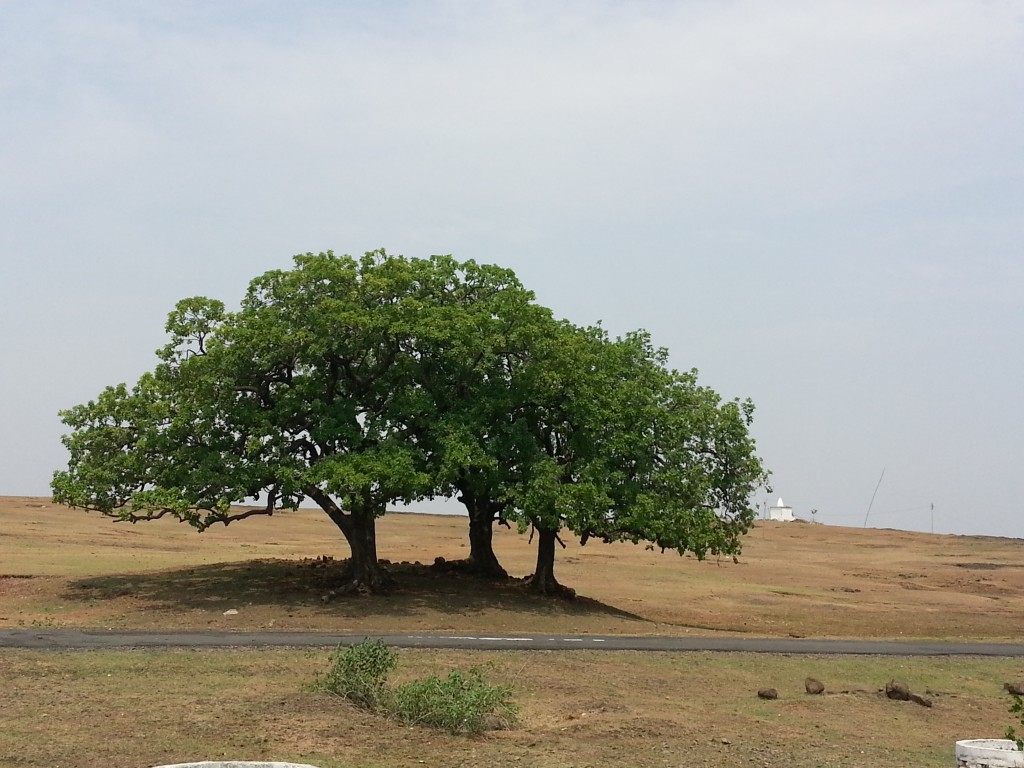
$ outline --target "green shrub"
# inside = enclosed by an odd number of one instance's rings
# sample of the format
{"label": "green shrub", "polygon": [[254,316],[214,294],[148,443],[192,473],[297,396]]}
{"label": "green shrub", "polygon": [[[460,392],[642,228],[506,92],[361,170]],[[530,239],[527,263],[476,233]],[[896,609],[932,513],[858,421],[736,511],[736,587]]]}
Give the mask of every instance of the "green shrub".
{"label": "green shrub", "polygon": [[1019,694],[1011,693],[1012,699],[1009,709],[1009,713],[1016,716],[1023,730],[1019,733],[1011,726],[1007,727],[1006,734],[1007,739],[1014,741],[1018,750],[1024,751],[1024,699]]}
{"label": "green shrub", "polygon": [[452,733],[477,733],[487,729],[512,727],[519,710],[511,701],[512,686],[495,686],[488,683],[476,667],[464,673],[453,669],[445,680],[435,676],[410,682],[397,687],[391,692],[388,708],[392,715],[404,723],[426,725],[445,729]]}
{"label": "green shrub", "polygon": [[311,686],[313,690],[338,695],[361,707],[382,712],[405,723],[442,728],[452,733],[477,733],[488,729],[507,728],[515,724],[518,708],[511,702],[512,686],[495,686],[486,681],[477,667],[464,672],[452,670],[445,679],[434,676],[391,688],[386,680],[397,665],[397,653],[380,641],[368,639],[346,648],[341,646],[329,656],[330,665],[327,672],[318,676]]}
{"label": "green shrub", "polygon": [[397,654],[381,641],[369,639],[346,648],[341,646],[329,656],[330,666],[327,672],[317,678],[312,687],[316,690],[336,694],[360,706],[370,709],[377,709],[385,704],[388,693],[387,678],[397,665]]}

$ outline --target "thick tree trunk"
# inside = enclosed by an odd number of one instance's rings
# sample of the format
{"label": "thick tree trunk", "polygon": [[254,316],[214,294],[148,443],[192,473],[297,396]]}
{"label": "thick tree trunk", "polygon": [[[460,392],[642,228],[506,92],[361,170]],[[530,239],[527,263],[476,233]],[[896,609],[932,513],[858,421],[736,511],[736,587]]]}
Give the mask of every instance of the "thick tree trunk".
{"label": "thick tree trunk", "polygon": [[352,510],[348,516],[351,522],[351,535],[345,534],[351,549],[351,583],[345,586],[346,591],[380,592],[388,585],[389,580],[380,565],[377,554],[375,530],[375,517],[372,508],[367,510]]}
{"label": "thick tree trunk", "polygon": [[341,531],[349,545],[351,554],[349,561],[348,581],[340,587],[339,591],[345,593],[357,591],[370,593],[383,591],[388,585],[390,580],[381,567],[377,556],[374,507],[369,503],[345,512],[334,501],[331,497],[320,489],[313,486],[308,486],[303,489],[307,496],[317,502]]}
{"label": "thick tree trunk", "polygon": [[507,571],[502,567],[493,550],[493,530],[494,514],[488,509],[482,514],[470,515],[469,526],[470,551],[469,560],[470,570],[486,578],[505,579],[509,576]]}
{"label": "thick tree trunk", "polygon": [[538,537],[537,559],[535,570],[532,576],[528,577],[528,583],[531,591],[546,595],[555,594],[563,590],[554,577],[555,546],[557,531],[539,526],[535,527]]}
{"label": "thick tree trunk", "polygon": [[493,550],[493,525],[496,512],[495,505],[468,491],[463,491],[458,498],[466,506],[469,517],[470,554],[465,563],[466,570],[486,578],[501,579],[508,579],[507,571],[502,567]]}

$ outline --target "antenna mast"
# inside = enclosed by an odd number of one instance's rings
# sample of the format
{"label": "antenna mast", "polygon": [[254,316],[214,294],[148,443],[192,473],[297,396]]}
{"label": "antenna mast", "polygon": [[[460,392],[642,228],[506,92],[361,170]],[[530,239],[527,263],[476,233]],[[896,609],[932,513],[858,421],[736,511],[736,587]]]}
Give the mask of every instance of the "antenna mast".
{"label": "antenna mast", "polygon": [[863,527],[867,528],[868,517],[877,493],[885,473],[885,467],[883,469],[877,484],[873,493],[866,513]]}

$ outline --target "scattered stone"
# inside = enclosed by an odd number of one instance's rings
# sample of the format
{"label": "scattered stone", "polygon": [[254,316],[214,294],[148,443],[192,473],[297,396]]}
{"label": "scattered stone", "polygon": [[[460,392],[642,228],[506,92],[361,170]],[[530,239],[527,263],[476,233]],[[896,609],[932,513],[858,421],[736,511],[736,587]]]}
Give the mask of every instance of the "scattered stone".
{"label": "scattered stone", "polygon": [[929,708],[933,707],[933,703],[931,699],[921,695],[914,693],[909,693],[909,700],[922,706]]}
{"label": "scattered stone", "polygon": [[327,555],[321,555],[314,559],[304,558],[301,562],[302,566],[316,569],[331,567],[334,562],[333,556]]}
{"label": "scattered stone", "polygon": [[910,699],[910,691],[909,687],[905,682],[893,679],[888,682],[885,687],[885,694],[889,699],[896,700],[906,701]]}
{"label": "scattered stone", "polygon": [[1003,685],[1004,690],[1013,695],[1024,696],[1024,681],[1018,681],[1016,682],[1005,682]]}
{"label": "scattered stone", "polygon": [[236,609],[229,609],[225,611],[224,611],[223,615],[226,616],[236,615],[240,612]]}
{"label": "scattered stone", "polygon": [[777,689],[773,688],[762,688],[758,690],[757,695],[759,698],[767,700],[774,700],[778,698],[778,693]]}
{"label": "scattered stone", "polygon": [[819,680],[812,677],[807,677],[805,680],[805,692],[811,695],[819,695],[825,692],[825,685]]}

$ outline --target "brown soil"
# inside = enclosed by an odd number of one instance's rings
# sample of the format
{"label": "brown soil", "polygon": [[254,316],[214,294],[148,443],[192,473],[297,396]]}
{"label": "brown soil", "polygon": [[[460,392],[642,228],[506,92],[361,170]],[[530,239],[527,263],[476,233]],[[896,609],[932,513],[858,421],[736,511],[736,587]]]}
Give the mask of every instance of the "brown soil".
{"label": "brown soil", "polygon": [[[518,727],[477,737],[453,736],[423,727],[406,727],[332,697],[302,690],[325,666],[325,657],[297,651],[51,652],[12,651],[4,655],[0,765],[25,768],[132,768],[199,759],[293,760],[327,768],[362,766],[637,766],[773,766],[866,768],[878,765],[951,766],[954,740],[971,735],[998,735],[996,723],[1005,722],[1005,698],[993,681],[1015,673],[1019,665],[1008,660],[772,657],[731,654],[575,653],[402,651],[394,680],[445,674],[448,669],[482,665],[489,680],[513,685],[521,713]],[[932,708],[887,699],[877,688],[895,673],[935,700]],[[832,692],[812,697],[803,692],[802,678],[810,672],[822,676]],[[779,700],[761,701],[755,691],[769,683],[779,691]]]}
{"label": "brown soil", "polygon": [[[402,651],[398,680],[484,663],[490,680],[512,683],[523,714],[518,728],[470,738],[403,726],[302,687],[325,667],[325,654],[290,651],[151,651],[62,653],[7,650],[0,658],[0,767],[130,768],[199,759],[294,760],[328,768],[416,766],[638,766],[691,765],[867,768],[881,763],[950,766],[956,738],[999,736],[1009,720],[1001,682],[1024,677],[1019,660],[800,657],[730,654]],[[379,545],[398,584],[389,596],[322,599],[335,584],[344,547],[339,533],[316,511],[287,513],[199,533],[167,520],[133,526],[54,506],[44,499],[0,498],[0,625],[144,628],[316,629],[354,633],[410,630],[596,632],[639,634],[729,633],[786,636],[1019,640],[1024,620],[1024,550],[1019,540],[943,536],[764,522],[750,534],[740,561],[700,562],[631,545],[569,544],[558,552],[557,577],[580,594],[576,600],[537,598],[515,583],[495,585],[429,566],[438,555],[453,561],[466,555],[464,518],[390,514],[380,521]],[[501,529],[495,546],[504,565],[519,577],[530,572],[534,550],[526,537]],[[934,702],[931,708],[885,698],[882,687],[896,677]],[[823,680],[827,693],[810,697],[803,691],[808,675]],[[757,690],[777,688],[779,700],[759,700]]]}
{"label": "brown soil", "polygon": [[[561,582],[577,590],[577,600],[536,598],[515,583],[497,585],[430,567],[436,556],[456,560],[467,555],[465,518],[391,513],[378,522],[379,555],[389,559],[398,586],[386,597],[339,597],[323,602],[337,579],[345,541],[322,512],[307,510],[254,518],[200,534],[170,519],[132,525],[56,506],[45,499],[0,497],[0,625],[141,628],[315,629],[338,632],[445,631],[595,632],[625,634],[740,633],[762,636],[1017,640],[1024,634],[1024,540],[937,535],[795,523],[760,523],[747,537],[738,564],[728,560],[703,561],[626,544],[580,546],[571,540],[557,553],[556,574]],[[532,570],[534,547],[526,536],[498,527],[495,549],[509,572],[522,577]]]}

